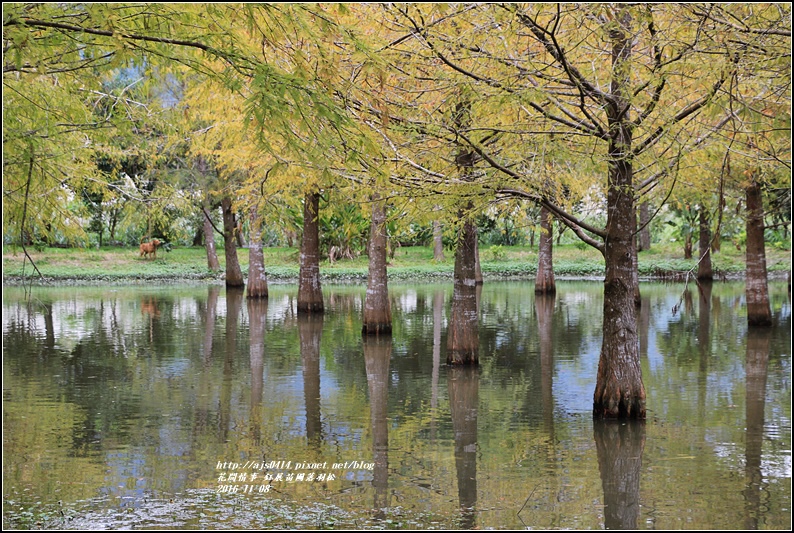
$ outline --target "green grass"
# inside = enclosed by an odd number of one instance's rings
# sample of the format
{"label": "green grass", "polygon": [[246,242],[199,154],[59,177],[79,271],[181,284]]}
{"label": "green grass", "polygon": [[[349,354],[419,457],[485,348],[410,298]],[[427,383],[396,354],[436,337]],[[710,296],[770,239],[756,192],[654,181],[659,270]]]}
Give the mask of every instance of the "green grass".
{"label": "green grass", "polygon": [[[48,281],[129,282],[152,280],[183,280],[218,281],[224,279],[223,271],[215,273],[208,270],[204,248],[174,248],[171,252],[159,251],[155,261],[139,258],[137,249],[110,247],[98,249],[72,249],[46,248],[42,250],[28,250],[39,271]],[[402,247],[396,249],[388,267],[390,279],[403,281],[416,280],[452,279],[455,254],[447,249],[444,261],[435,262],[431,247]],[[524,246],[482,246],[480,252],[484,277],[532,278],[536,274],[537,250]],[[589,278],[604,276],[604,262],[599,252],[591,248],[571,244],[554,247],[555,276]],[[673,277],[696,268],[696,259],[684,260],[682,248],[669,245],[656,244],[648,251],[639,253],[639,272],[642,277]],[[295,282],[299,272],[299,251],[294,248],[266,248],[264,252],[268,280]],[[337,260],[333,265],[326,260],[321,263],[322,278],[329,281],[359,281],[367,279],[367,256],[361,256],[354,259]],[[3,282],[14,282],[25,276],[38,277],[19,247],[5,246],[3,252]],[[744,270],[744,252],[726,244],[720,252],[711,257],[717,276],[741,276]],[[769,247],[766,252],[769,272],[788,272],[792,266],[790,252]],[[239,249],[237,255],[243,271],[247,274],[248,254],[246,249]],[[219,258],[223,268],[225,259],[221,254]]]}

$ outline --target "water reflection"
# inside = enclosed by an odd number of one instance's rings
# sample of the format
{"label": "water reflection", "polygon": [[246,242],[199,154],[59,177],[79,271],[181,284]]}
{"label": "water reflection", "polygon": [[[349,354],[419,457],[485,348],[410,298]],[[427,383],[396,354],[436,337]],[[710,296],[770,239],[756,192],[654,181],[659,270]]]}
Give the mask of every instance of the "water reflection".
{"label": "water reflection", "polygon": [[646,430],[644,421],[634,421],[620,422],[612,420],[593,420],[594,436],[604,497],[604,525],[606,529],[637,529],[640,506],[640,483],[643,451],[645,446]]}
{"label": "water reflection", "polygon": [[746,377],[746,402],[745,471],[746,487],[743,493],[745,500],[745,510],[744,529],[757,530],[762,523],[762,511],[765,486],[761,467],[762,463],[767,375],[771,332],[765,328],[749,328],[747,340],[745,373]]}
{"label": "water reflection", "polygon": [[452,367],[447,370],[448,376],[448,389],[454,439],[454,452],[457,480],[459,505],[461,512],[460,528],[465,529],[472,529],[476,527],[477,480],[476,460],[477,456],[477,431],[479,396],[479,370],[475,367]]}
{"label": "water reflection", "polygon": [[552,324],[554,307],[556,298],[556,294],[535,294],[535,307],[537,319],[540,361],[540,382],[543,423],[550,437],[550,441],[554,441],[554,403],[553,392],[554,352]]}
{"label": "water reflection", "polygon": [[[681,285],[644,285],[640,322],[643,373],[653,417],[644,427],[593,425],[590,410],[601,339],[602,285],[558,281],[556,298],[535,298],[532,283],[488,283],[479,298],[479,369],[444,366],[450,285],[392,286],[394,329],[390,344],[362,343],[360,313],[363,291],[351,286],[326,287],[326,314],[296,319],[293,287],[273,285],[267,301],[244,302],[244,293],[219,287],[41,288],[31,303],[10,287],[3,294],[4,495],[4,525],[31,527],[19,510],[56,517],[59,499],[75,521],[44,526],[103,528],[286,528],[361,527],[593,529],[626,527],[672,529],[790,528],[791,371],[790,301],[784,285],[770,287],[776,326],[765,332],[747,332],[742,284],[701,285],[687,305]],[[273,484],[280,493],[236,495],[217,494],[217,461],[250,460],[367,461],[374,469],[342,471],[332,482]],[[680,300],[683,312],[671,313]]]}
{"label": "water reflection", "polygon": [[247,298],[247,305],[249,324],[249,356],[251,379],[250,404],[250,429],[253,446],[259,447],[262,443],[262,418],[260,406],[263,399],[264,381],[264,364],[266,319],[269,301],[265,298]]}
{"label": "water reflection", "polygon": [[372,449],[374,465],[373,475],[374,499],[373,504],[374,516],[379,519],[384,519],[386,515],[386,509],[389,505],[388,496],[388,390],[390,361],[392,350],[392,336],[382,337],[364,336],[363,341],[363,350],[365,362],[370,404],[370,420],[372,436]]}
{"label": "water reflection", "polygon": [[297,319],[298,325],[299,339],[303,378],[306,425],[306,437],[311,446],[318,450],[323,438],[320,399],[320,346],[323,330],[324,314],[311,313],[313,314],[299,314]]}

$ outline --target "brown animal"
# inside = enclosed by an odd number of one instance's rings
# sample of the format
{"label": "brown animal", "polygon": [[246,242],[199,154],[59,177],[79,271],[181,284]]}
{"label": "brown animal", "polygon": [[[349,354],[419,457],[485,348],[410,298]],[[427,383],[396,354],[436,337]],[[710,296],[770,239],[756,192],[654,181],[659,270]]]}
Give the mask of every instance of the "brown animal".
{"label": "brown animal", "polygon": [[153,239],[149,242],[140,244],[140,257],[145,258],[149,256],[153,259],[156,259],[156,248],[162,243],[157,239]]}

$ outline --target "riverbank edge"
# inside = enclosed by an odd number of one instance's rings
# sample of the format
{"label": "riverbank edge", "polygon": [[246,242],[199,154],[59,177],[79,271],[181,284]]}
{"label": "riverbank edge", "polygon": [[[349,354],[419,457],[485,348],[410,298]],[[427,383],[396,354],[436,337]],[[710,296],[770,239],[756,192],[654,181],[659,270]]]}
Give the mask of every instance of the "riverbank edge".
{"label": "riverbank edge", "polygon": [[[178,283],[213,284],[223,284],[226,275],[222,272],[216,273],[206,272],[202,273],[131,275],[44,276],[3,276],[3,286],[114,285],[131,285],[149,283],[174,284]],[[388,278],[389,283],[418,283],[449,282],[453,281],[453,269],[438,269],[423,271],[414,267],[389,269]],[[321,282],[331,284],[366,283],[368,278],[367,269],[323,270],[321,267]],[[483,265],[483,281],[533,281],[537,275],[535,271],[514,271],[510,269],[490,269],[487,265]],[[657,270],[640,274],[640,282],[676,282],[695,281],[696,273],[682,270]],[[298,284],[298,269],[280,267],[271,272],[266,272],[269,284]],[[557,281],[603,281],[603,273],[592,272],[586,275],[562,272],[554,272]],[[744,271],[714,271],[714,282],[731,281],[744,281]],[[786,281],[789,277],[789,270],[768,271],[768,281]]]}

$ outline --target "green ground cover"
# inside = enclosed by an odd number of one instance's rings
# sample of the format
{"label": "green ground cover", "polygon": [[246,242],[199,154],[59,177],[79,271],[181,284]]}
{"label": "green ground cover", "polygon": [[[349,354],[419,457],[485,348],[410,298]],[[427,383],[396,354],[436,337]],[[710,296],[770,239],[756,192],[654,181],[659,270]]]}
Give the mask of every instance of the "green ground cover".
{"label": "green ground cover", "polygon": [[[3,254],[3,283],[15,283],[26,277],[48,282],[71,281],[98,282],[120,282],[185,280],[218,281],[223,280],[223,272],[215,273],[208,270],[204,248],[199,247],[177,247],[168,252],[160,250],[155,261],[139,258],[137,249],[113,247],[75,249],[50,248],[27,249],[43,279],[38,275],[19,247],[4,245]],[[435,262],[431,247],[401,247],[396,250],[388,268],[390,279],[404,281],[415,280],[452,279],[455,255],[447,249],[444,261]],[[537,250],[526,246],[497,246],[481,247],[480,254],[484,278],[532,278],[536,274]],[[639,271],[642,278],[679,278],[696,268],[696,259],[686,260],[680,247],[661,244],[639,253]],[[596,250],[576,244],[555,246],[554,253],[555,275],[565,278],[597,278],[603,276],[604,268],[603,258]],[[295,248],[266,248],[264,252],[268,280],[275,282],[295,282],[299,271],[299,251]],[[354,258],[339,260],[332,264],[326,259],[321,264],[321,275],[327,281],[352,281],[367,280],[367,256]],[[744,251],[727,244],[712,257],[716,277],[738,278],[744,273]],[[791,251],[767,247],[767,264],[771,277],[784,277],[791,268]],[[238,255],[244,274],[248,267],[248,250],[239,248]],[[225,258],[220,254],[222,267]]]}

